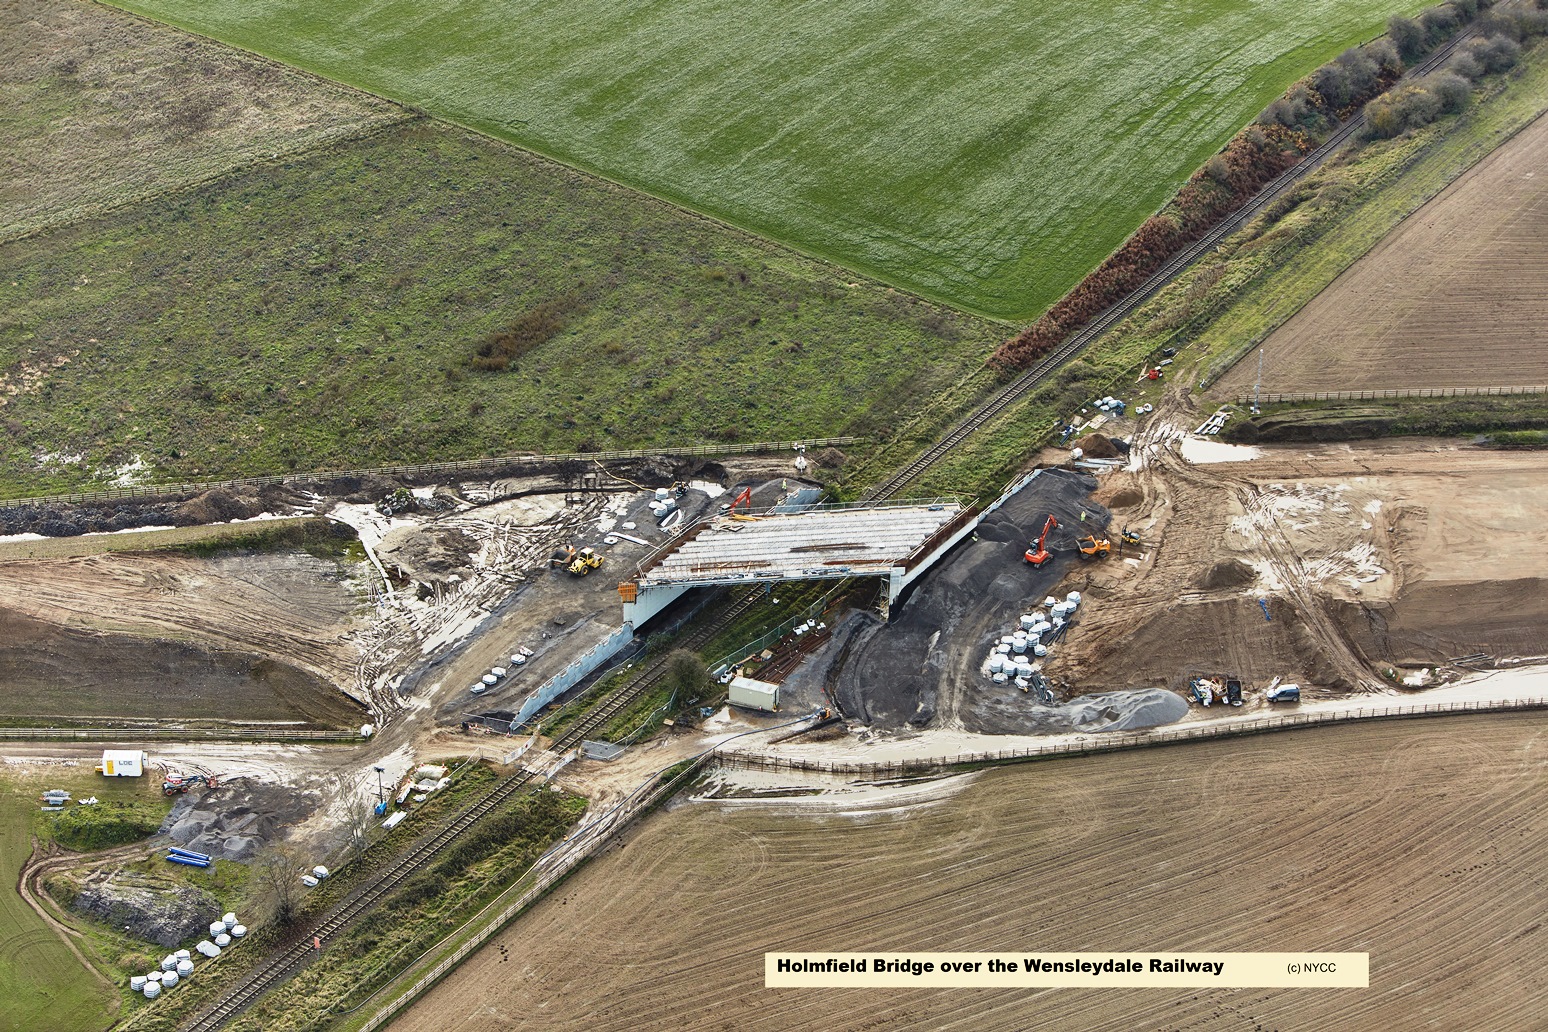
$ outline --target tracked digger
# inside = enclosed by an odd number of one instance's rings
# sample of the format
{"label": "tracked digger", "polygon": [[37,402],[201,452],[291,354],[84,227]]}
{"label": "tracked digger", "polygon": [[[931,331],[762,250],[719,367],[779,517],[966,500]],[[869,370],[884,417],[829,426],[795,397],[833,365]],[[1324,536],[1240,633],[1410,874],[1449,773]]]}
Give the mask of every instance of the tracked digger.
{"label": "tracked digger", "polygon": [[1038,538],[1025,553],[1024,560],[1035,567],[1040,567],[1052,558],[1052,554],[1046,549],[1046,543],[1049,533],[1059,525],[1056,519],[1051,513],[1047,519]]}

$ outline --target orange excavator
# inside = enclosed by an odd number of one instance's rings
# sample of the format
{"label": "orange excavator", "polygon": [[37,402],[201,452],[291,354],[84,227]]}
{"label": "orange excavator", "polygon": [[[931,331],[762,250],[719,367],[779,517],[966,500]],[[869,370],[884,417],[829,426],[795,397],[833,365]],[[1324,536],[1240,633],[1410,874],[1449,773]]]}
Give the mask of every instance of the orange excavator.
{"label": "orange excavator", "polygon": [[216,777],[208,774],[199,773],[190,775],[168,775],[163,783],[162,789],[164,796],[170,797],[186,793],[192,788],[199,784],[212,789],[218,787],[218,781]]}
{"label": "orange excavator", "polygon": [[[752,507],[752,487],[747,487],[742,490],[729,505],[722,505],[720,512],[724,516],[729,516],[734,519],[742,521],[755,521],[761,518],[750,515]],[[738,513],[737,509],[743,509],[743,513]]]}
{"label": "orange excavator", "polygon": [[1025,553],[1024,560],[1036,567],[1040,567],[1053,557],[1045,546],[1049,533],[1058,526],[1056,518],[1050,514],[1047,519],[1039,537]]}

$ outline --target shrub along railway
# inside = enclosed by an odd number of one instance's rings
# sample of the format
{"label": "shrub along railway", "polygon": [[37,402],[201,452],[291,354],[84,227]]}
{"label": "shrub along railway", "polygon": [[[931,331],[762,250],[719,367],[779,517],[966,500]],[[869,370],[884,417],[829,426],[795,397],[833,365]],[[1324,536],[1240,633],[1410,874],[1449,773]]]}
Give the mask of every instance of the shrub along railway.
{"label": "shrub along railway", "polygon": [[[902,469],[873,489],[866,497],[877,500],[894,497],[955,449],[958,445],[1076,357],[1111,328],[1117,325],[1208,252],[1259,214],[1270,203],[1316,169],[1361,133],[1366,124],[1363,115],[1346,120],[1327,140],[1258,190],[1241,208],[1171,258],[1138,287],[1097,315],[1091,322],[1053,348],[964,418],[936,443]],[[1436,49],[1408,73],[1416,78],[1438,69],[1474,32],[1469,28]]]}

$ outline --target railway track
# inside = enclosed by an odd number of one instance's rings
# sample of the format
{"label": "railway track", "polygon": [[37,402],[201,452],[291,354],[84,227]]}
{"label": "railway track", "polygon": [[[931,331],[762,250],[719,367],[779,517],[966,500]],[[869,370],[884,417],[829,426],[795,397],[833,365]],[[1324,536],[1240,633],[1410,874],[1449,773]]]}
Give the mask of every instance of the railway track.
{"label": "railway track", "polygon": [[[487,814],[523,790],[538,776],[530,770],[524,770],[507,778],[445,826],[426,837],[353,894],[289,946],[280,951],[220,1001],[183,1026],[184,1032],[212,1032],[240,1013],[271,988],[290,977],[316,954],[313,939],[326,943],[349,926],[351,922],[384,899],[430,862]],[[654,685],[668,665],[669,656],[661,656],[648,663],[631,679],[563,733],[550,748],[557,753],[569,750],[606,723]],[[749,591],[683,640],[684,648],[700,648],[750,608],[764,594],[760,588]]]}
{"label": "railway track", "polygon": [[443,827],[421,840],[407,853],[396,859],[370,883],[355,891],[316,925],[266,962],[226,996],[183,1027],[186,1032],[212,1032],[250,1005],[267,990],[290,976],[315,955],[314,939],[325,943],[344,929],[356,918],[381,901],[411,876],[419,871],[479,820],[521,790],[537,776],[524,770],[499,783],[495,788]]}
{"label": "railway track", "polygon": [[[1097,315],[1094,319],[989,398],[908,465],[873,489],[865,498],[878,501],[893,497],[921,476],[970,435],[1003,412],[1152,297],[1191,265],[1262,211],[1272,201],[1324,163],[1366,126],[1363,112],[1337,129],[1328,140],[1265,185],[1239,210],[1170,259],[1135,290]],[[1405,77],[1419,77],[1435,70],[1474,34],[1470,27],[1443,45],[1407,73]]]}
{"label": "railway track", "polygon": [[[1271,201],[1323,163],[1365,126],[1363,115],[1343,125],[1322,145],[1263,187],[1242,209],[1178,254],[1130,294],[1107,309],[989,399],[911,463],[866,496],[869,501],[895,496],[985,423],[994,418],[1161,289],[1197,259],[1260,212]],[[314,953],[313,940],[327,941],[401,885],[491,811],[526,787],[537,775],[525,770],[508,778],[442,828],[423,839],[369,883],[356,891],[307,933],[265,963],[224,998],[183,1027],[184,1032],[212,1032],[301,967]],[[653,686],[668,666],[667,655],[648,662],[629,681],[564,732],[551,749],[564,752],[601,727]],[[684,639],[683,647],[697,650],[748,610],[764,592],[754,588]],[[1434,70],[1474,33],[1469,28],[1409,71],[1414,77]]]}
{"label": "railway track", "polygon": [[[551,746],[552,750],[562,752],[579,745],[586,736],[603,727],[633,702],[651,689],[665,671],[669,662],[669,655],[662,655],[650,661],[623,685],[607,697],[601,705],[591,710],[567,729]],[[709,621],[692,631],[680,644],[681,649],[698,650],[748,610],[765,592],[761,587],[748,591]]]}

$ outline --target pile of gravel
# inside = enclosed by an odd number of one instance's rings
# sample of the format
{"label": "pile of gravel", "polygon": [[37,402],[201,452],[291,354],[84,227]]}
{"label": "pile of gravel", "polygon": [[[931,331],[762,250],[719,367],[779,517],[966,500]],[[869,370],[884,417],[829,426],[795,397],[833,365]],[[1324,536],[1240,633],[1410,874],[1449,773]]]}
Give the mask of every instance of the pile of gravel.
{"label": "pile of gravel", "polygon": [[219,910],[219,903],[208,893],[191,885],[165,890],[115,884],[107,876],[87,882],[71,905],[74,910],[116,929],[127,928],[131,935],[170,948],[205,930],[209,914]]}

